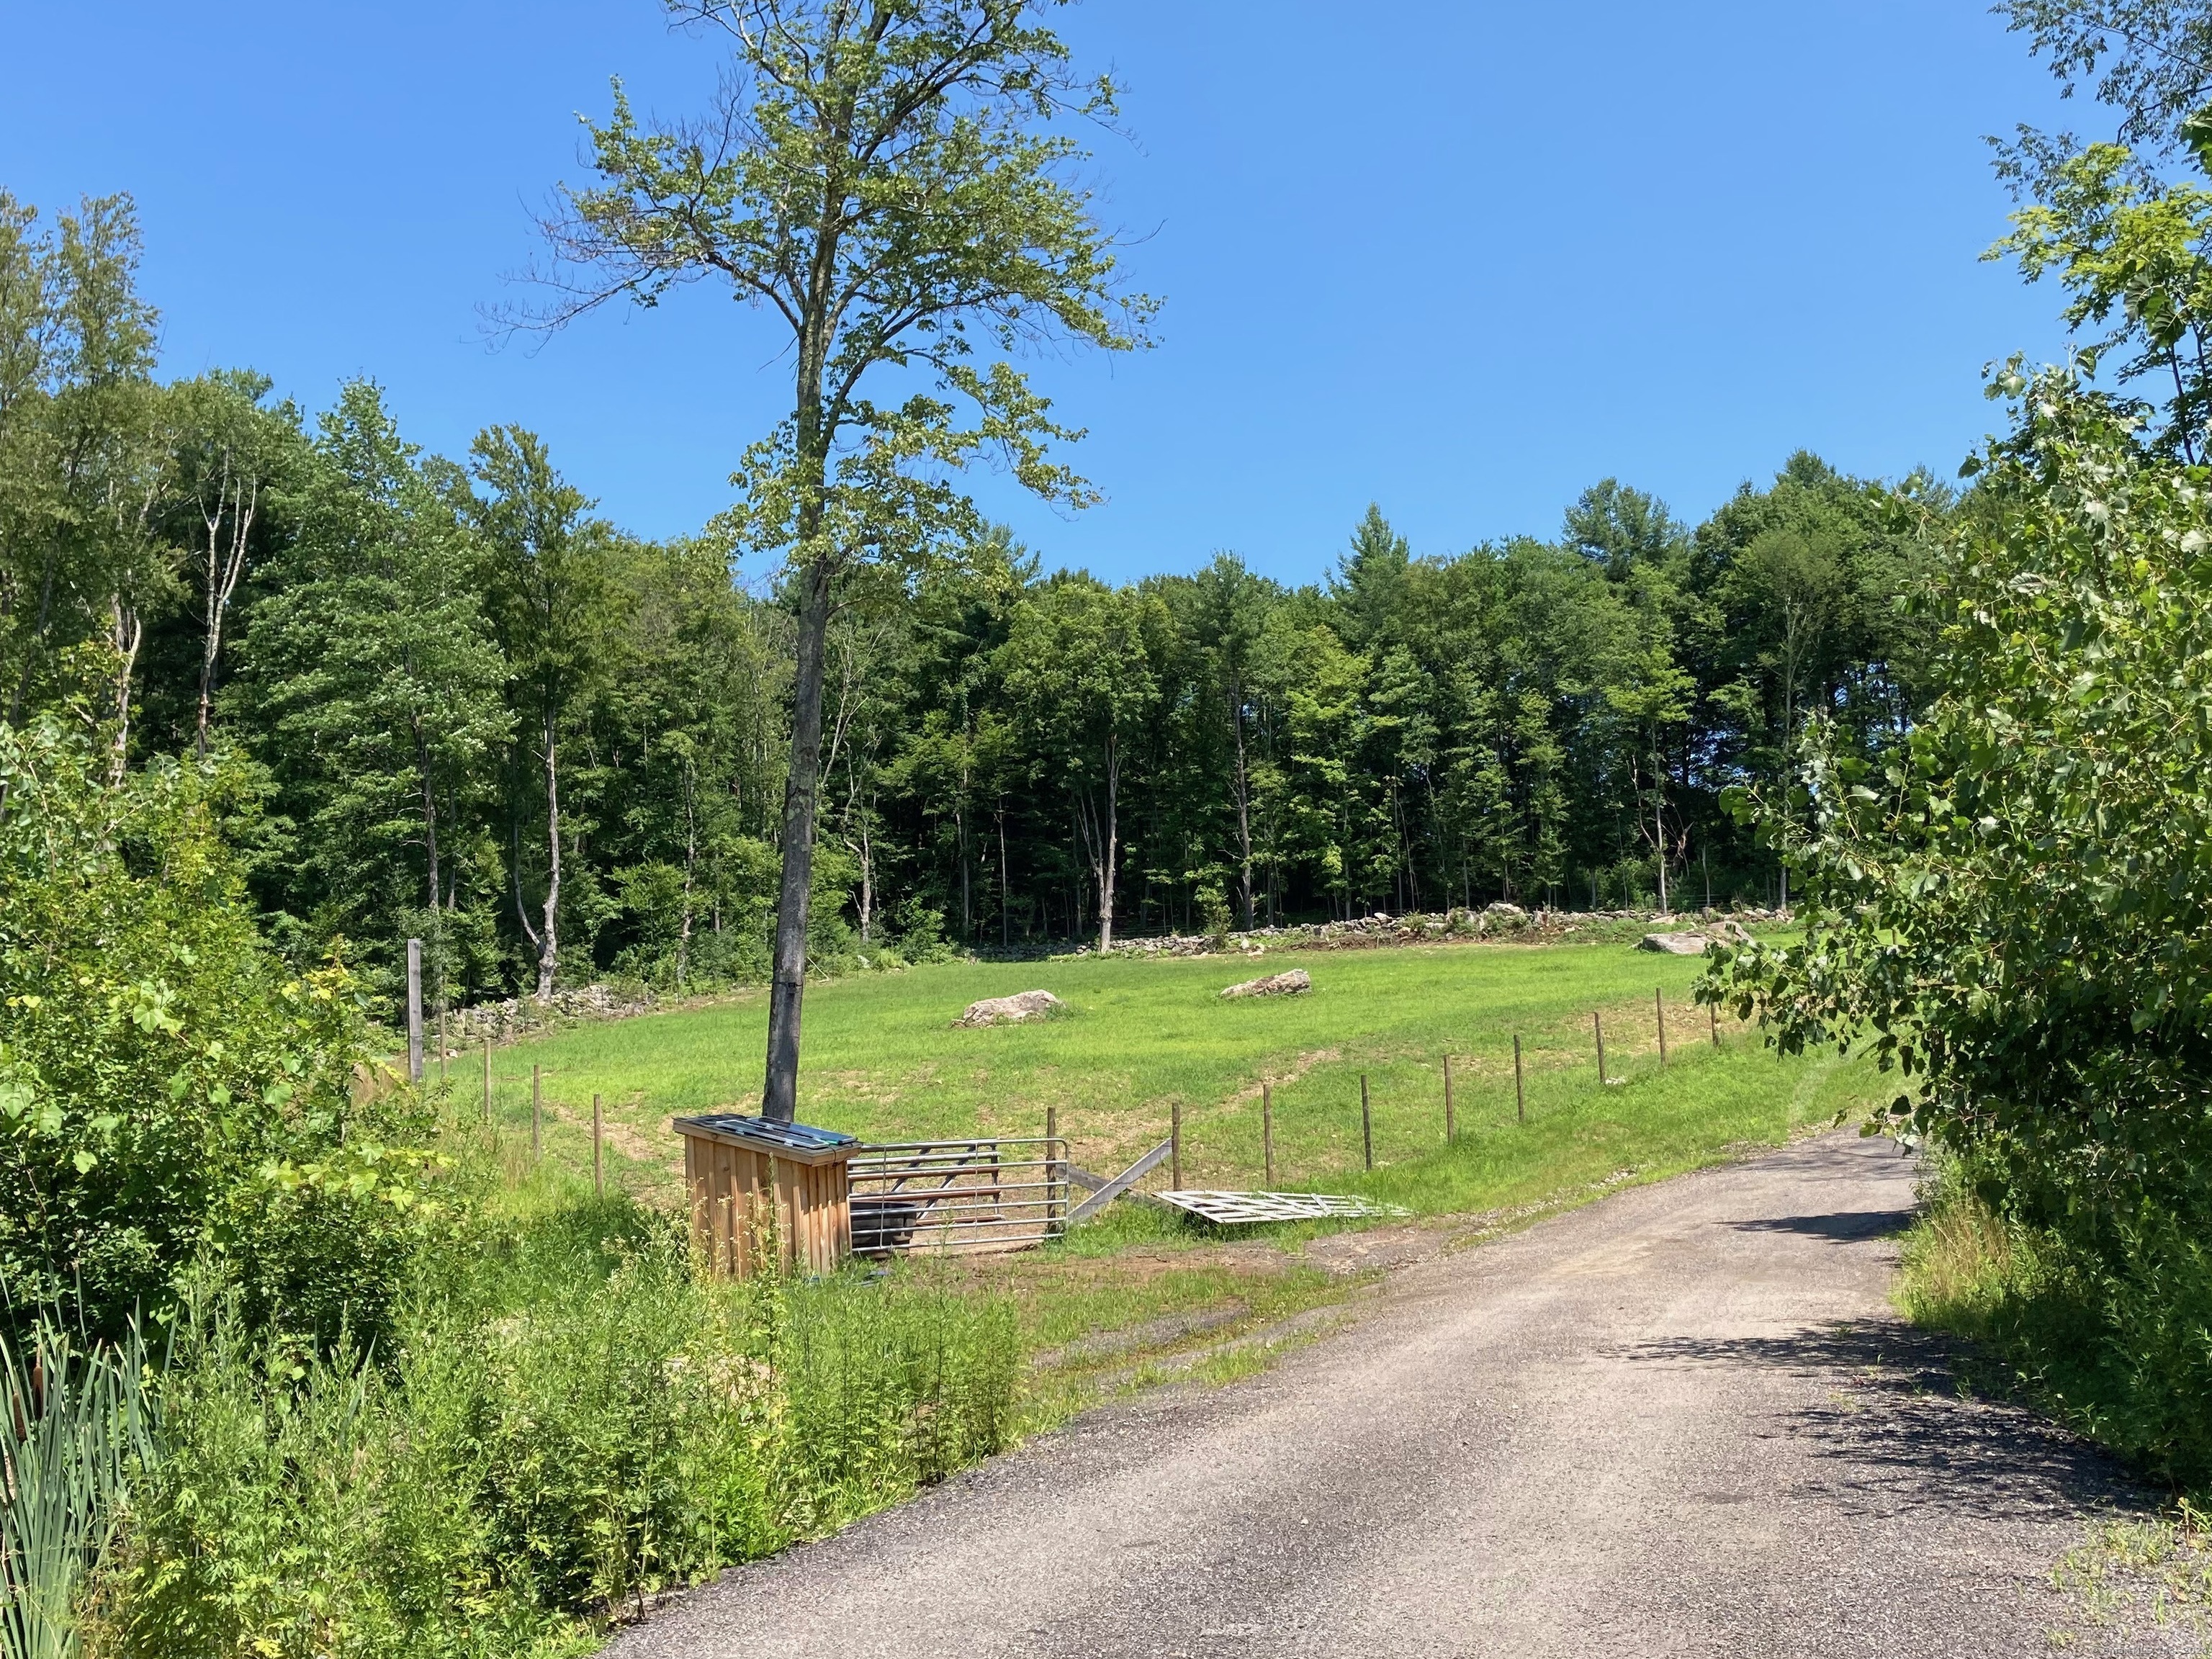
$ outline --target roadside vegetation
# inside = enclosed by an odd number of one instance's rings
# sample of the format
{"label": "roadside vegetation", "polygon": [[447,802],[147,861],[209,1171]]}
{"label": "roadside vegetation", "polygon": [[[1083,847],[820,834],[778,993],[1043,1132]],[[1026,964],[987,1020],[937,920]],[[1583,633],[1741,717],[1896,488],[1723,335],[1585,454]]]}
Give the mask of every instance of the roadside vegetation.
{"label": "roadside vegetation", "polygon": [[9,1016],[0,1052],[0,1652],[13,1659],[66,1656],[580,1652],[594,1622],[664,1587],[836,1524],[1001,1447],[1018,1430],[1020,1336],[1010,1297],[917,1275],[715,1285],[696,1273],[680,1219],[550,1170],[514,1170],[483,1129],[371,1063],[360,997],[342,963],[295,976],[256,932],[238,860],[216,834],[223,774],[183,765],[109,781],[106,756],[85,734],[52,723],[0,734],[0,991]]}
{"label": "roadside vegetation", "polygon": [[1930,704],[1910,730],[1869,745],[1824,719],[1809,726],[1797,784],[1741,803],[1796,872],[1804,936],[1738,951],[1708,992],[1771,1024],[1789,1052],[1860,1042],[1898,1072],[1887,1121],[1924,1137],[1936,1156],[1929,1212],[1909,1240],[1903,1302],[1917,1318],[1975,1337],[2049,1410],[2189,1494],[2212,1492],[2212,112],[2203,107],[2206,18],[2201,8],[2112,7],[2121,20],[2024,2],[2010,9],[2063,76],[2088,76],[2120,116],[2127,143],[2087,145],[2027,132],[2007,155],[2024,203],[2000,252],[2064,286],[2082,351],[2063,368],[2001,370],[1991,389],[2012,407],[2010,428],[1970,459],[1968,509],[1929,532],[1935,573],[1921,608],[1939,630]]}
{"label": "roadside vegetation", "polygon": [[2203,738],[2211,706],[2212,542],[2201,476],[2160,427],[2057,371],[2014,380],[2020,425],[1983,457],[1976,519],[1956,537],[1935,605],[1948,623],[1948,688],[1905,743],[1860,755],[1816,726],[1797,804],[1767,803],[1765,822],[1800,872],[1803,941],[1744,947],[1715,988],[1739,1012],[1765,1017],[1790,1050],[1861,1041],[1900,1070],[1889,1121],[1925,1136],[1940,1155],[1936,1203],[1912,1244],[1906,1303],[1921,1316],[1986,1340],[2050,1407],[2160,1477],[2197,1492],[2212,1482],[2212,1257],[2205,1249],[2211,1093],[2212,896],[2199,827],[2212,820]]}

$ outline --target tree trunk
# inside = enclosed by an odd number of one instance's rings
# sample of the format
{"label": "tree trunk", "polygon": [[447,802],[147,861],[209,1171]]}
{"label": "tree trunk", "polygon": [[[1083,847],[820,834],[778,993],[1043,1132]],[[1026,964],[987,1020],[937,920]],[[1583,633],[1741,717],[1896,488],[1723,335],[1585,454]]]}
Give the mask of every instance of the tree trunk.
{"label": "tree trunk", "polygon": [[[1794,728],[1796,624],[1794,607],[1785,608],[1785,659],[1784,757],[1782,770],[1783,796],[1786,804],[1789,793],[1789,778],[1792,764],[1790,748]],[[1788,911],[1788,876],[1786,862],[1778,860],[1778,910]]]}
{"label": "tree trunk", "polygon": [[199,681],[196,753],[204,759],[208,746],[211,708],[227,609],[243,573],[249,537],[258,507],[258,479],[249,488],[241,481],[233,496],[229,545],[224,549],[220,534],[228,477],[228,457],[225,457],[225,488],[218,492],[216,514],[204,517],[209,534],[203,659]]}
{"label": "tree trunk", "polygon": [[860,935],[863,944],[870,942],[873,896],[872,874],[872,842],[867,813],[861,816],[859,864],[860,875]]}
{"label": "tree trunk", "polygon": [[1255,927],[1254,894],[1249,818],[1247,759],[1243,717],[1243,699],[1240,692],[1232,688],[1232,722],[1236,740],[1235,785],[1239,841],[1241,893],[1244,928],[1249,933]]}
{"label": "tree trunk", "polygon": [[794,1118],[800,1039],[821,739],[826,630],[830,610],[829,571],[817,561],[807,568],[799,618],[791,759],[782,823],[782,868],[777,914],[762,1116],[772,1121],[789,1123]]}
{"label": "tree trunk", "polygon": [[1663,787],[1655,789],[1655,848],[1657,857],[1659,907],[1662,915],[1671,914],[1668,894],[1667,849],[1663,827]]}
{"label": "tree trunk", "polygon": [[557,912],[562,878],[560,819],[557,789],[557,749],[552,719],[549,712],[545,719],[544,750],[547,799],[547,830],[549,856],[548,885],[543,907],[537,997],[543,1003],[553,994],[557,966]]}
{"label": "tree trunk", "polygon": [[1119,755],[1117,743],[1109,737],[1107,745],[1105,820],[1103,828],[1103,859],[1100,874],[1099,950],[1102,957],[1112,949],[1115,874],[1117,862]]}
{"label": "tree trunk", "polygon": [[118,593],[110,600],[112,642],[117,656],[115,691],[116,729],[110,763],[110,784],[120,783],[126,769],[131,704],[131,690],[137,657],[143,641],[143,621],[134,607],[128,605]]}
{"label": "tree trunk", "polygon": [[694,915],[693,902],[697,848],[697,830],[696,805],[696,776],[690,758],[684,761],[684,799],[686,833],[686,850],[680,923],[675,969],[676,984],[680,992],[684,987],[688,966],[688,948],[692,932]]}
{"label": "tree trunk", "polygon": [[967,837],[963,800],[956,804],[956,842],[960,870],[961,892],[961,926],[960,935],[963,944],[972,939],[971,864]]}

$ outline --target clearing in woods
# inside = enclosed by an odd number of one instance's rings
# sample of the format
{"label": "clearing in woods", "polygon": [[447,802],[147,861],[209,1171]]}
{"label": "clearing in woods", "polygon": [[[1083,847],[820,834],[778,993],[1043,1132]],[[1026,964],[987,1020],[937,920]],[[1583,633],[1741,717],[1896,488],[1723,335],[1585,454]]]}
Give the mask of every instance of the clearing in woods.
{"label": "clearing in woods", "polygon": [[[1261,1085],[1273,1089],[1277,1186],[1362,1192],[1435,1215],[1531,1204],[1626,1173],[1654,1179],[1826,1120],[1887,1083],[1863,1061],[1780,1059],[1723,1017],[1716,1049],[1707,1012],[1689,999],[1700,962],[1640,952],[1624,943],[1538,945],[1491,943],[1188,958],[947,963],[822,983],[808,989],[800,1120],[877,1140],[1040,1133],[1050,1107],[1078,1164],[1110,1172],[1166,1136],[1172,1105],[1183,1108],[1185,1185],[1257,1188],[1261,1183]],[[681,1152],[668,1118],[708,1109],[757,1110],[766,998],[751,993],[703,1006],[562,1030],[495,1052],[495,1114],[510,1146],[527,1139],[532,1064],[543,1066],[547,1159],[588,1175],[592,1094],[605,1100],[609,1180],[657,1204],[679,1201]],[[1037,987],[1054,992],[1071,1012],[1050,1021],[977,1030],[951,1028],[969,1001]],[[1304,996],[1222,1001],[1223,986],[1293,966],[1309,969],[1315,988]],[[1363,1170],[1359,1076],[1369,1077],[1376,1170]],[[1443,1060],[1452,1056],[1459,1142],[1445,1148]],[[1522,1036],[1528,1121],[1516,1123],[1512,1044]],[[452,1088],[463,1103],[479,1088],[471,1055],[456,1055]],[[1602,1017],[1609,1085],[1598,1082],[1592,1012]],[[1665,1000],[1670,1064],[1660,1065],[1655,993]]]}

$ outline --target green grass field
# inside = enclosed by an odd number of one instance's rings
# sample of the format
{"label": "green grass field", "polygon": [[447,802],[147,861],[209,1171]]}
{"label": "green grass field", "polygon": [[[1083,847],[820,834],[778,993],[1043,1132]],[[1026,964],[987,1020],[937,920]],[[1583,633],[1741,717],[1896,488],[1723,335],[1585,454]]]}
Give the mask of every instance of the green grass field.
{"label": "green grass field", "polygon": [[[1278,1185],[1365,1191],[1436,1213],[1525,1203],[1627,1170],[1649,1176],[1693,1166],[1747,1143],[1775,1143],[1879,1086],[1869,1067],[1830,1059],[1784,1061],[1724,1019],[1716,1048],[1708,1012],[1688,998],[1701,963],[1609,944],[1540,946],[1484,944],[1174,959],[945,964],[810,987],[800,1117],[875,1140],[1041,1133],[1050,1107],[1078,1164],[1110,1172],[1165,1136],[1173,1104],[1183,1108],[1185,1185],[1253,1188],[1261,1184],[1261,1085],[1273,1085]],[[510,1146],[527,1144],[532,1064],[544,1067],[545,1157],[588,1171],[592,1095],[604,1099],[610,1179],[655,1202],[678,1200],[682,1156],[669,1117],[707,1109],[757,1109],[766,998],[750,994],[723,1002],[566,1030],[495,1052],[495,1114]],[[1053,991],[1072,1012],[1049,1022],[969,1030],[951,1024],[970,1000],[1036,987]],[[1234,981],[1297,966],[1310,969],[1316,988],[1304,997],[1223,1001],[1217,993]],[[472,1054],[451,1062],[457,1109],[467,1109],[480,1088]],[[1358,1079],[1368,1076],[1376,1170],[1363,1171]],[[1445,1149],[1442,1063],[1451,1054],[1460,1141]],[[1522,1036],[1528,1121],[1516,1123],[1511,1040]],[[1598,1083],[1591,1012],[1603,1018],[1610,1085]],[[1665,1000],[1671,1064],[1659,1065],[1655,993]]]}

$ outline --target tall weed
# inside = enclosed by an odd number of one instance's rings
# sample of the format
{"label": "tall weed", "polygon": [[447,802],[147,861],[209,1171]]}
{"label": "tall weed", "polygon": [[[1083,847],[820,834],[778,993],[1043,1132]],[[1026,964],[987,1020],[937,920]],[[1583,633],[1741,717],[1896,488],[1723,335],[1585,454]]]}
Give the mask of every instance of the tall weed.
{"label": "tall weed", "polygon": [[483,1659],[580,1650],[591,1627],[661,1589],[837,1525],[1000,1448],[1011,1436],[1018,1347],[1011,1309],[992,1300],[939,1291],[921,1274],[702,1283],[672,1224],[622,1200],[584,1200],[511,1226],[470,1252],[469,1270],[425,1289],[384,1350],[329,1354],[261,1340],[220,1311],[187,1333],[167,1385],[163,1466],[134,1520],[104,1635],[114,1652],[153,1656],[436,1654]]}

